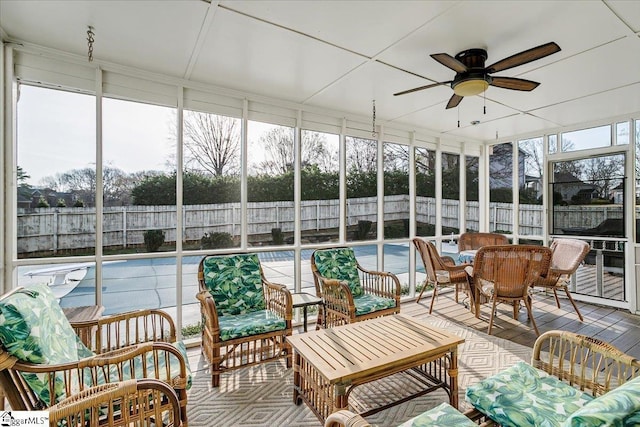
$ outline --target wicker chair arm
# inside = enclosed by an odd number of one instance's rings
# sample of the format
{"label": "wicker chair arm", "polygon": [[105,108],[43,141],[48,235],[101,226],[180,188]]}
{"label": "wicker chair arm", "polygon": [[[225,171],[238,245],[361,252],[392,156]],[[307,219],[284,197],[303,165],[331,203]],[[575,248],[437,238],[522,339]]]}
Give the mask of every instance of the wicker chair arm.
{"label": "wicker chair arm", "polygon": [[204,323],[204,327],[211,332],[214,337],[219,336],[220,330],[218,317],[217,313],[217,309],[213,298],[209,292],[210,291],[200,291],[197,295],[196,293],[196,298],[200,301],[201,305],[201,310],[203,317]]}
{"label": "wicker chair arm", "polygon": [[[149,379],[141,379],[100,385],[85,390],[60,402],[49,409],[49,416],[50,426],[65,425],[77,425],[79,420],[83,420],[91,425],[127,426],[136,421],[142,424],[155,424],[154,420],[160,415],[169,417],[164,422],[170,422],[162,425],[177,427],[182,425],[179,400],[174,390],[161,381]],[[129,404],[123,405],[126,400]]]}
{"label": "wicker chair arm", "polygon": [[336,279],[320,278],[324,305],[327,309],[331,309],[352,317],[355,316],[355,305],[351,291],[347,283]]}
{"label": "wicker chair arm", "polygon": [[324,427],[370,427],[371,425],[363,418],[359,415],[352,412],[348,410],[341,410],[330,414],[327,418],[325,422]]}
{"label": "wicker chair arm", "polygon": [[631,379],[640,376],[640,361],[625,353],[608,343],[595,338],[566,331],[553,330],[543,333],[535,342],[533,350],[531,365],[559,378],[584,391],[590,391],[593,396],[601,395]]}
{"label": "wicker chair arm", "polygon": [[287,321],[291,321],[293,316],[292,298],[291,293],[285,285],[273,283],[263,278],[263,283],[265,287],[264,291],[265,303],[267,308],[277,313]]}
{"label": "wicker chair arm", "polygon": [[176,329],[174,321],[169,314],[161,310],[149,309],[143,309],[99,318],[95,320],[70,323],[79,336],[91,337],[87,346],[93,351],[99,354],[116,349],[147,342],[157,342],[161,341],[172,343],[176,341]]}
{"label": "wicker chair arm", "polygon": [[363,276],[362,283],[365,289],[370,290],[377,295],[393,299],[398,299],[398,303],[401,292],[401,285],[396,275],[392,273],[365,269],[359,264],[357,264],[357,268],[362,272]]}

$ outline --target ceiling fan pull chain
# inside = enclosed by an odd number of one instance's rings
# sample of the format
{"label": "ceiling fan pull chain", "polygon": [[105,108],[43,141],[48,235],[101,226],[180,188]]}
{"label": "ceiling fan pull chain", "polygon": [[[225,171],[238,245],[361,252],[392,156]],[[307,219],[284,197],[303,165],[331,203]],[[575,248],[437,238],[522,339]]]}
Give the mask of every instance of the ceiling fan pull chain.
{"label": "ceiling fan pull chain", "polygon": [[486,114],[486,92],[487,91],[483,92],[483,98],[484,102],[483,109],[483,114],[487,115]]}
{"label": "ceiling fan pull chain", "polygon": [[458,105],[457,112],[458,114],[457,127],[460,128],[460,117],[459,112],[460,108]]}

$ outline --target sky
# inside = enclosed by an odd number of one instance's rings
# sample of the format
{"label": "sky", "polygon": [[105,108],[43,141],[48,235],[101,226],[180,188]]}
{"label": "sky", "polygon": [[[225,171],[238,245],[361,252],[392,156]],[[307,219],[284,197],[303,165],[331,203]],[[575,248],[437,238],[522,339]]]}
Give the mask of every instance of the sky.
{"label": "sky", "polygon": [[[17,152],[17,163],[30,178],[26,181],[35,187],[41,184],[43,178],[72,170],[95,166],[95,97],[78,93],[21,85],[18,105]],[[169,171],[173,169],[167,164],[175,160],[175,128],[176,114],[173,108],[120,100],[104,97],[103,102],[103,164],[118,168],[128,173],[150,170]],[[250,143],[250,163],[258,163],[264,157],[264,151],[255,143],[263,133],[273,129],[275,125],[250,121],[248,136]]]}
{"label": "sky", "polygon": [[[71,170],[95,166],[95,97],[81,94],[21,85],[18,112],[17,138],[18,142],[17,163],[31,178],[27,182],[37,186],[42,178]],[[103,106],[103,147],[104,162],[129,173],[142,170],[167,170],[166,162],[175,150],[171,137],[171,124],[175,121],[175,113],[169,108],[104,98]]]}

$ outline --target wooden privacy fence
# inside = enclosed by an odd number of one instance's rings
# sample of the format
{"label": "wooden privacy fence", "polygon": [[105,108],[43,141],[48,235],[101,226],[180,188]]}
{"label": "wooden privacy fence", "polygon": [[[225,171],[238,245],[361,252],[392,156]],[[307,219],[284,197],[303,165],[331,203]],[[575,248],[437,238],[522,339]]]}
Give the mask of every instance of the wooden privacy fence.
{"label": "wooden privacy fence", "polygon": [[[55,252],[95,247],[95,230],[96,216],[94,208],[66,208],[53,208],[19,209],[17,220],[17,241],[18,253]],[[103,241],[105,247],[123,247],[143,245],[145,230],[163,229],[166,242],[176,242],[176,206],[122,206],[104,208],[103,221]],[[241,221],[241,203],[221,204],[195,205],[183,206],[183,221],[182,238],[186,241],[199,241],[205,233],[222,232],[239,237]],[[276,202],[255,202],[247,204],[247,231],[250,236],[270,235],[273,228],[279,228],[284,232],[294,231],[295,216],[294,203],[289,201]],[[606,206],[576,206],[556,207],[555,224],[556,229],[578,225],[585,227],[594,227],[605,219],[622,217],[622,208],[618,205]],[[337,229],[340,223],[340,200],[321,200],[317,201],[301,201],[301,232]],[[347,199],[346,225],[350,227],[362,220],[377,222],[377,197]],[[542,205],[519,205],[520,234],[533,235],[542,235]],[[384,196],[384,221],[408,220],[411,204],[408,195]],[[511,232],[513,228],[511,221],[513,206],[507,203],[490,203],[490,229]],[[435,199],[426,197],[416,197],[416,221],[423,224],[434,224],[437,213]],[[440,213],[443,226],[455,229],[459,227],[459,201],[444,199]],[[466,202],[466,215],[467,229],[479,230],[478,216],[479,210],[478,202]]]}

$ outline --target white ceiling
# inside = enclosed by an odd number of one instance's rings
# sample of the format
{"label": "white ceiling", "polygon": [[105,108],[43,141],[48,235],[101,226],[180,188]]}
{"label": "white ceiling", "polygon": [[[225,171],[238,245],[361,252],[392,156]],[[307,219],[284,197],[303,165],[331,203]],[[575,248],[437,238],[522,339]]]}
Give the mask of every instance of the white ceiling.
{"label": "white ceiling", "polygon": [[[0,0],[0,26],[6,39],[30,43],[80,55],[87,54],[86,32],[88,24],[95,28],[95,59],[284,100],[369,117],[374,98],[378,123],[392,123],[439,132],[453,138],[489,140],[499,136],[521,135],[614,117],[636,115],[640,112],[640,0],[586,1],[231,1],[209,2],[198,0],[168,1],[36,1]],[[468,48],[486,48],[489,63],[553,40],[563,49],[557,54],[496,74],[538,81],[542,84],[530,93],[490,87],[486,94],[487,115],[483,115],[483,97],[466,97],[457,109],[444,110],[453,90],[442,86],[394,98],[393,93],[434,82],[452,80],[454,72],[430,58],[428,54],[444,52],[453,55]],[[471,126],[471,120],[481,120],[479,125]]]}

